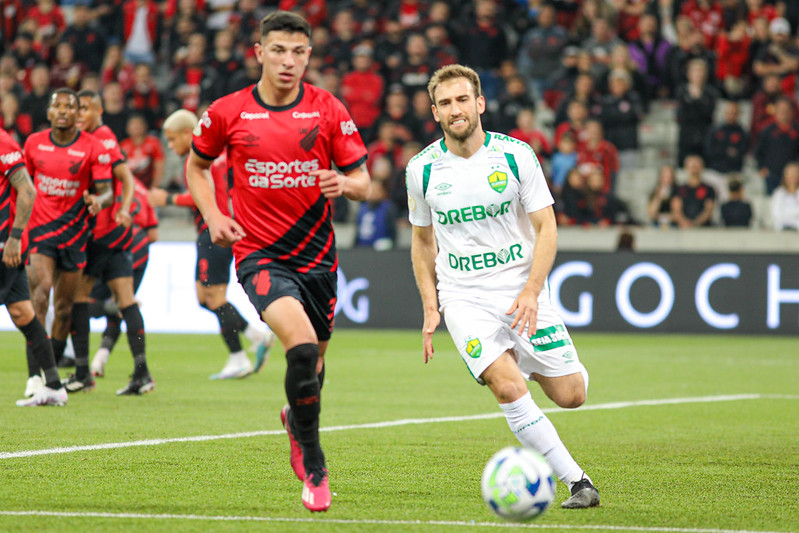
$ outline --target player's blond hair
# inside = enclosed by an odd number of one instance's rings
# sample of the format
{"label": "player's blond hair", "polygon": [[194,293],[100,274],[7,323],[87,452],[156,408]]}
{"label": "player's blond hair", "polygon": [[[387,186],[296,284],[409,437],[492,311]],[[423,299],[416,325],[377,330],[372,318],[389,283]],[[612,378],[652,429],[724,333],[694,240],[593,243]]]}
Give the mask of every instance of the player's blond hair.
{"label": "player's blond hair", "polygon": [[163,130],[176,132],[181,131],[190,130],[194,128],[198,121],[197,115],[185,109],[179,109],[168,116],[163,125]]}
{"label": "player's blond hair", "polygon": [[458,64],[452,64],[439,68],[433,75],[428,84],[428,91],[431,101],[435,106],[435,91],[440,84],[447,81],[459,78],[464,78],[471,83],[474,90],[475,99],[482,95],[481,84],[478,74],[471,68]]}

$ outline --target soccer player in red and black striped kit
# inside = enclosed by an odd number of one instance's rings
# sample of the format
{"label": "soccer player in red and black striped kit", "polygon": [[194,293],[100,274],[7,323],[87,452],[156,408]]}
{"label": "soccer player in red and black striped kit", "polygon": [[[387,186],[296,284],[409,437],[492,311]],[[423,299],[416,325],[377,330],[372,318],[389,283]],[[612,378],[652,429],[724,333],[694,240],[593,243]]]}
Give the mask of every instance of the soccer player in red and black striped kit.
{"label": "soccer player in red and black striped kit", "polygon": [[104,209],[97,214],[91,236],[87,245],[87,264],[77,288],[73,310],[73,320],[79,317],[81,324],[73,324],[73,343],[76,359],[76,375],[79,365],[84,365],[86,374],[84,381],[94,383],[89,366],[89,307],[92,289],[97,279],[104,281],[110,288],[127,328],[128,341],[134,361],[134,370],[129,384],[117,391],[117,395],[142,395],[155,389],[155,383],[150,374],[146,363],[144,322],[134,295],[132,255],[130,251],[133,233],[130,212],[134,189],[134,178],[126,163],[113,132],[102,123],[102,102],[98,94],[92,91],[82,91],[78,93],[79,105],[78,127],[82,132],[89,133],[101,142],[109,154],[113,177],[114,203],[110,208]]}
{"label": "soccer player in red and black striped kit", "polygon": [[[367,199],[371,180],[364,164],[367,152],[353,121],[342,103],[330,93],[301,81],[310,56],[310,26],[300,15],[279,10],[261,20],[261,39],[253,48],[263,71],[259,83],[216,100],[202,116],[194,131],[193,147],[188,166],[188,184],[197,205],[207,223],[214,243],[233,247],[239,281],[263,320],[279,338],[286,352],[287,364],[285,388],[289,404],[281,413],[291,443],[291,464],[296,475],[303,480],[302,502],[311,511],[327,511],[331,499],[325,460],[319,440],[320,391],[324,374],[324,356],[332,331],[336,299],[337,263],[330,199],[342,196],[354,200]],[[221,152],[227,151],[233,218],[221,214],[204,173]]]}
{"label": "soccer player in red and black striped kit", "polygon": [[30,298],[30,290],[24,266],[27,254],[27,236],[23,233],[30,218],[36,193],[25,163],[21,148],[5,131],[0,130],[0,257],[0,305],[5,305],[13,322],[25,336],[28,349],[40,368],[44,369],[45,383],[41,382],[41,376],[37,375],[36,386],[30,391],[30,398],[17,401],[18,406],[63,405],[67,402],[67,394],[60,381],[49,339],[43,326],[36,316]]}
{"label": "soccer player in red and black striped kit", "polygon": [[[50,289],[54,288],[55,319],[52,327],[51,340],[56,361],[62,358],[67,336],[74,321],[75,326],[88,328],[88,315],[84,323],[78,307],[78,316],[73,316],[73,303],[76,289],[86,263],[86,246],[91,232],[89,219],[113,202],[110,157],[100,141],[87,133],[80,132],[77,127],[78,99],[74,91],[62,88],[53,92],[47,112],[52,128],[30,135],[26,141],[24,153],[28,170],[32,177],[37,193],[28,229],[30,250],[30,261],[27,269],[34,308],[39,321],[43,323],[49,305]],[[85,378],[90,378],[87,360],[76,360],[77,371],[64,383],[68,391],[91,390]],[[28,364],[31,377],[39,374],[38,365],[29,357]]]}

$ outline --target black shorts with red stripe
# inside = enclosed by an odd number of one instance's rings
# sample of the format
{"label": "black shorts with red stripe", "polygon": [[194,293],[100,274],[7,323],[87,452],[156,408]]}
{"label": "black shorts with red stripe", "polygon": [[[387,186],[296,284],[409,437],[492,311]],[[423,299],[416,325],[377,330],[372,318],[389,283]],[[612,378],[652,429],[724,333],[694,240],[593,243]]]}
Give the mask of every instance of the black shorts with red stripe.
{"label": "black shorts with red stripe", "polygon": [[30,300],[30,290],[25,268],[23,265],[9,268],[0,260],[0,305],[8,305],[22,301]]}
{"label": "black shorts with red stripe", "polygon": [[233,259],[233,253],[232,249],[219,246],[213,243],[208,228],[198,234],[197,241],[197,260],[195,272],[195,279],[200,282],[203,286],[222,285],[227,285],[230,280],[230,269]]}
{"label": "black shorts with red stripe", "polygon": [[86,264],[86,249],[90,233],[86,218],[86,210],[83,200],[79,200],[71,209],[54,220],[42,225],[34,227],[29,230],[29,253],[45,255],[54,259],[56,264],[56,269],[68,272],[74,272],[84,268]]}
{"label": "black shorts with red stripe", "polygon": [[95,241],[89,241],[87,248],[87,262],[85,270],[85,274],[89,276],[105,282],[122,277],[133,277],[133,264],[132,255],[130,251],[118,249],[111,249]]}
{"label": "black shorts with red stripe", "polygon": [[310,274],[300,274],[273,262],[261,265],[256,257],[243,260],[236,271],[239,281],[250,300],[260,315],[273,302],[280,297],[289,296],[301,302],[313,326],[319,341],[328,341],[332,334],[337,296],[337,272],[329,272]]}

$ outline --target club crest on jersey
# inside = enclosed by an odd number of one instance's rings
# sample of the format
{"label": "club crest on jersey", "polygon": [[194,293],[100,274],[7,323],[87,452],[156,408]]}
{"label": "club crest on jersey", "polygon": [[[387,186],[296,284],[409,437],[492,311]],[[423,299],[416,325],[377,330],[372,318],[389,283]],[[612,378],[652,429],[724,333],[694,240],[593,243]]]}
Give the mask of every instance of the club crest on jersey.
{"label": "club crest on jersey", "polygon": [[482,352],[482,346],[480,341],[478,338],[468,337],[466,340],[466,351],[469,356],[473,358],[479,358]]}
{"label": "club crest on jersey", "polygon": [[507,185],[507,173],[496,171],[488,176],[488,181],[493,190],[501,194],[505,189]]}
{"label": "club crest on jersey", "polygon": [[319,133],[319,126],[317,125],[300,140],[300,147],[309,153],[313,148]]}

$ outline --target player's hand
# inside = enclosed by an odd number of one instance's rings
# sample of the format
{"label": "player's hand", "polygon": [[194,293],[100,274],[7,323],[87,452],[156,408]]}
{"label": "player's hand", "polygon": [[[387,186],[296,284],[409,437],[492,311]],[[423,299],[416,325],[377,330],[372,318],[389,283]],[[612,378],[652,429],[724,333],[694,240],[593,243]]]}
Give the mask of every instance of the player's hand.
{"label": "player's hand", "polygon": [[3,262],[6,266],[11,268],[18,267],[21,263],[21,243],[19,239],[9,237],[5,244],[3,251]]}
{"label": "player's hand", "polygon": [[322,170],[311,171],[309,174],[318,178],[321,191],[324,196],[329,199],[337,198],[343,195],[344,191],[344,186],[346,179],[344,175],[331,169],[320,169]]}
{"label": "player's hand", "polygon": [[514,301],[510,308],[506,313],[508,315],[516,314],[510,328],[515,330],[517,326],[519,335],[523,334],[526,326],[529,337],[534,335],[537,329],[538,296],[531,290],[523,289]]}
{"label": "player's hand", "polygon": [[433,335],[440,322],[440,314],[437,310],[432,312],[426,313],[425,312],[423,330],[423,342],[424,362],[426,363],[433,358],[434,350],[432,340]]}
{"label": "player's hand", "polygon": [[128,210],[119,209],[115,215],[115,221],[117,225],[127,228],[131,227],[132,221],[132,217]]}
{"label": "player's hand", "polygon": [[96,196],[89,193],[88,190],[85,190],[83,196],[84,202],[86,205],[90,214],[94,216],[97,215],[102,208]]}
{"label": "player's hand", "polygon": [[226,247],[230,247],[235,243],[244,238],[246,234],[241,226],[234,220],[223,215],[220,215],[211,219],[206,219],[209,228],[209,232],[213,243],[219,246]]}
{"label": "player's hand", "polygon": [[162,207],[166,206],[167,198],[169,194],[166,190],[162,189],[149,189],[147,195],[149,204],[154,207]]}

